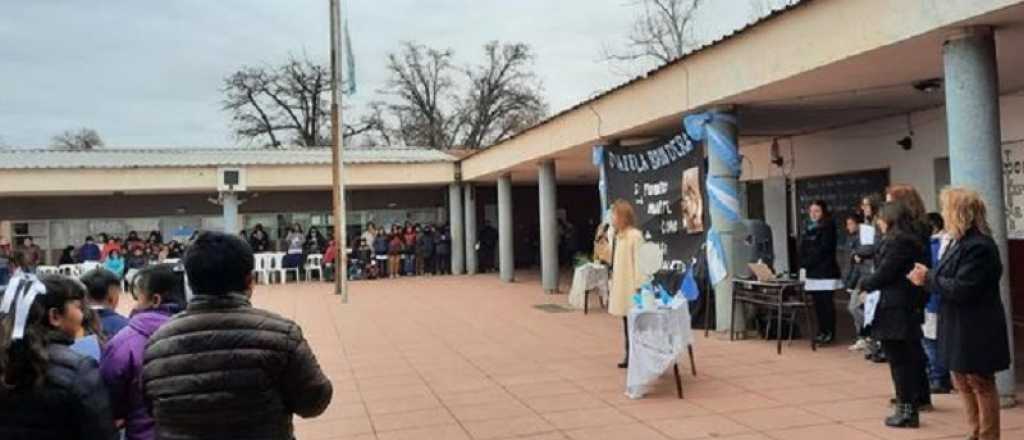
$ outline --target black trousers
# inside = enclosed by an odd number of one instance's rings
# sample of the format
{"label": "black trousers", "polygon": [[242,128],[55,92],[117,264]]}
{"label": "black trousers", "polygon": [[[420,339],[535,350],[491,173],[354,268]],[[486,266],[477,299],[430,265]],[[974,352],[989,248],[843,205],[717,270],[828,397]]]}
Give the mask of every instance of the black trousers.
{"label": "black trousers", "polygon": [[881,340],[882,348],[888,360],[897,399],[900,403],[930,403],[930,391],[928,387],[926,368],[926,357],[922,345],[919,340]]}
{"label": "black trousers", "polygon": [[818,333],[823,334],[827,333],[834,336],[836,332],[836,314],[834,300],[834,292],[809,292],[809,296],[813,298],[815,313],[818,325]]}
{"label": "black trousers", "polygon": [[624,362],[628,363],[630,346],[628,328],[628,317],[622,317],[623,323],[624,334],[625,348],[625,355]]}

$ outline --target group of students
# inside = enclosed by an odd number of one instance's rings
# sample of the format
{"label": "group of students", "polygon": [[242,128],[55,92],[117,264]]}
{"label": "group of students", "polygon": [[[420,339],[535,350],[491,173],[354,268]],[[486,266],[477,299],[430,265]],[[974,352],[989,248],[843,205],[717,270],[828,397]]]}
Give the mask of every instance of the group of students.
{"label": "group of students", "polygon": [[[1011,365],[1007,329],[999,285],[1003,267],[986,218],[986,206],[976,191],[963,188],[947,188],[940,195],[941,213],[926,213],[920,194],[910,185],[893,185],[886,190],[884,204],[879,196],[864,197],[858,213],[845,219],[851,256],[850,270],[842,280],[836,256],[838,244],[836,224],[825,201],[813,201],[808,210],[810,221],[800,240],[799,257],[819,325],[817,342],[827,344],[836,338],[834,292],[845,287],[851,294],[849,307],[860,339],[850,349],[866,349],[870,359],[889,362],[895,391],[894,414],[884,421],[889,427],[919,427],[919,411],[932,409],[931,393],[949,393],[954,385],[961,395],[972,431],[970,439],[999,439],[999,400],[993,376]],[[867,229],[869,243],[861,242],[862,223],[875,229]]]}
{"label": "group of students", "polygon": [[350,257],[349,272],[349,279],[366,279],[397,278],[401,276],[439,275],[449,273],[452,241],[447,228],[406,222],[404,226],[395,224],[389,229],[383,227],[379,228],[371,221],[366,227],[361,235],[355,239]]}
{"label": "group of students", "polygon": [[[4,291],[0,309],[0,438],[7,440],[111,440],[122,438],[130,440],[232,438],[293,438],[292,416],[315,417],[324,411],[332,398],[332,387],[295,322],[250,306],[254,252],[240,237],[213,232],[200,233],[186,252],[183,264],[158,264],[141,269],[130,291],[136,302],[129,318],[115,312],[122,293],[119,277],[103,268],[90,271],[79,280],[58,275],[35,277],[23,252],[15,252],[10,262],[14,275]],[[92,336],[99,341],[99,362],[75,344]],[[186,281],[194,294],[188,300]]]}

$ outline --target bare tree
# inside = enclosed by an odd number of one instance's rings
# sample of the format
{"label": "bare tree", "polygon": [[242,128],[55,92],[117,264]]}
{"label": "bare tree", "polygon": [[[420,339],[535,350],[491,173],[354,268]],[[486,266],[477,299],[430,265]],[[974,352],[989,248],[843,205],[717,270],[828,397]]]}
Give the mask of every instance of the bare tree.
{"label": "bare tree", "polygon": [[451,105],[455,97],[454,68],[452,62],[453,54],[452,50],[438,50],[410,42],[405,42],[399,54],[389,54],[387,68],[391,75],[384,93],[393,97],[396,101],[386,106],[393,118],[397,120],[395,132],[400,140],[408,145],[417,145],[440,149],[452,148],[458,128],[459,120],[454,109]]}
{"label": "bare tree", "polygon": [[378,133],[385,139],[399,141],[407,145],[417,145],[446,150],[456,145],[468,148],[483,148],[500,141],[540,120],[548,109],[542,97],[542,88],[539,81],[531,70],[534,57],[530,47],[524,44],[503,44],[492,42],[484,46],[484,61],[479,64],[461,68],[455,67],[452,50],[439,50],[412,43],[404,43],[401,53],[389,55],[388,68],[392,76],[383,92],[394,100],[388,104],[378,103],[378,109],[387,109],[378,113]]}
{"label": "bare tree", "polygon": [[461,103],[460,114],[465,131],[461,144],[468,148],[482,148],[499,142],[519,131],[539,122],[546,113],[547,107],[542,95],[542,88],[538,79],[531,69],[534,57],[528,45],[520,43],[500,45],[496,40],[484,46],[485,59],[483,64],[465,69],[465,74],[470,84]]}
{"label": "bare tree", "polygon": [[704,0],[635,0],[630,4],[638,9],[625,47],[617,49],[604,48],[603,58],[607,61],[623,64],[634,64],[638,62],[652,62],[659,65],[676,60],[694,48],[696,44],[691,29],[694,22],[695,13],[700,7]]}
{"label": "bare tree", "polygon": [[[330,83],[330,74],[327,68],[308,59],[293,56],[283,65],[275,67],[257,66],[245,66],[225,79],[223,108],[231,113],[235,134],[240,139],[248,141],[262,141],[266,146],[277,147],[287,143],[307,147],[330,145],[329,125],[330,121],[329,101]],[[357,125],[343,127],[346,135],[351,136],[370,130],[373,126]]]}
{"label": "bare tree", "polygon": [[54,147],[61,148],[79,150],[91,150],[95,148],[102,147],[104,143],[98,132],[93,129],[84,127],[76,130],[66,130],[52,137],[51,141]]}

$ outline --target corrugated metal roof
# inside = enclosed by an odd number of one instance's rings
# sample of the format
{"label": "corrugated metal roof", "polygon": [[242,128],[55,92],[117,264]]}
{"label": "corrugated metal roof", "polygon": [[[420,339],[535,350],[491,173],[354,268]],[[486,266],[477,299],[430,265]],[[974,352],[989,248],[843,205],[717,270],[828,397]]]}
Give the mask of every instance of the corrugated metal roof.
{"label": "corrugated metal roof", "polygon": [[[0,169],[68,169],[95,168],[104,169],[174,167],[262,166],[273,165],[324,165],[332,163],[332,156],[330,148],[239,149],[217,148],[101,148],[89,151],[55,149],[16,149],[0,150]],[[441,151],[421,148],[390,148],[346,148],[344,158],[345,164],[362,164],[381,163],[404,164],[444,162],[455,162],[455,158]]]}
{"label": "corrugated metal roof", "polygon": [[[661,65],[645,73],[606,90],[595,94],[591,97],[548,117],[534,125],[518,132],[496,145],[507,142],[527,132],[540,127],[568,113],[597,101],[617,91],[656,74],[672,66],[683,62],[691,56],[708,49],[753,28],[762,23],[778,16],[800,5],[806,4],[812,0],[793,0],[790,2],[776,7],[763,17],[757,18],[734,30],[693,49],[675,60]],[[483,149],[470,153],[470,157],[487,149]]]}

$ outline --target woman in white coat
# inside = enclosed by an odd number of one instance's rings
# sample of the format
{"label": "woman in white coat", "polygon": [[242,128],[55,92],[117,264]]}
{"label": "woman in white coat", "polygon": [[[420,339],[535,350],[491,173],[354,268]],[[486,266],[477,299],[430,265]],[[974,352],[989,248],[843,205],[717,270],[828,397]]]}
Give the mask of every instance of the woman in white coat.
{"label": "woman in white coat", "polygon": [[622,317],[625,341],[625,360],[617,366],[621,368],[628,368],[629,350],[628,314],[632,306],[632,296],[637,292],[644,280],[642,273],[639,267],[639,250],[644,241],[642,233],[635,227],[635,212],[629,202],[620,199],[614,202],[612,209],[612,223],[616,232],[613,249],[611,285],[609,304],[609,314]]}

